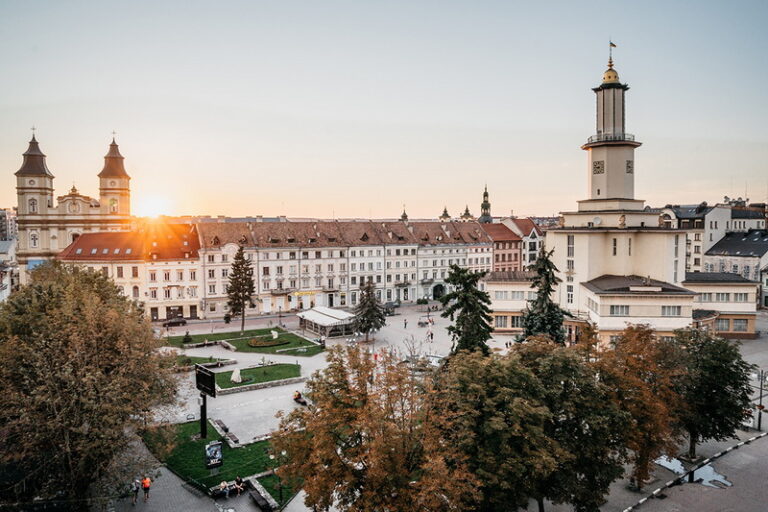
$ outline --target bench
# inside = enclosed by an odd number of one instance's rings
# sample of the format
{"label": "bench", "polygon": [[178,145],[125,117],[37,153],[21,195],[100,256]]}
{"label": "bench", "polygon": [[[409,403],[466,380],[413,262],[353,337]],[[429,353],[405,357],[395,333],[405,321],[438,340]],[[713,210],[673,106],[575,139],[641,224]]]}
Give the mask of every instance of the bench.
{"label": "bench", "polygon": [[227,432],[225,436],[226,437],[230,439],[233,443],[238,444],[239,444],[239,439],[236,435],[231,432]]}
{"label": "bench", "polygon": [[[210,496],[215,499],[221,498],[227,496],[227,493],[218,485],[215,486],[210,488],[209,491]],[[236,495],[237,491],[234,484],[234,481],[230,482],[227,482],[227,488],[229,492],[229,496]]]}
{"label": "bench", "polygon": [[218,419],[213,421],[215,422],[214,423],[221,428],[223,432],[228,433],[229,430],[222,420]]}

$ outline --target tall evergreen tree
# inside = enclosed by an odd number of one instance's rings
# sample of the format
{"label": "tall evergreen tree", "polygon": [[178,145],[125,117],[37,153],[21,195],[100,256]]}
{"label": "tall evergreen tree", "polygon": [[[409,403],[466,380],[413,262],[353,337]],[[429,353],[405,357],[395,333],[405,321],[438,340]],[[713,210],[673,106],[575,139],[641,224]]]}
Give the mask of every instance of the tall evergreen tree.
{"label": "tall evergreen tree", "polygon": [[379,329],[385,325],[386,319],[383,306],[377,298],[375,294],[375,284],[370,280],[361,285],[360,290],[360,300],[354,311],[355,315],[354,324],[356,331],[365,333],[365,341],[369,341],[369,333]]}
{"label": "tall evergreen tree", "polygon": [[695,458],[697,443],[711,439],[720,441],[734,436],[736,430],[741,427],[742,421],[748,417],[751,406],[750,373],[754,370],[753,366],[744,361],[736,343],[703,331],[690,329],[676,333],[676,341],[682,345],[687,373],[683,379],[680,391],[682,396],[683,410],[681,422],[689,437],[689,457]]}
{"label": "tall evergreen tree", "polygon": [[490,352],[486,342],[491,338],[492,329],[491,325],[492,319],[489,306],[491,302],[488,294],[478,288],[477,283],[486,273],[476,272],[451,264],[449,275],[444,282],[454,287],[454,291],[446,294],[439,299],[445,308],[441,316],[449,318],[455,323],[447,328],[454,341],[452,353],[464,350],[472,351],[479,350],[486,355]]}
{"label": "tall evergreen tree", "polygon": [[551,260],[552,251],[547,252],[542,248],[536,262],[529,267],[530,270],[535,271],[536,275],[533,280],[531,287],[537,290],[536,300],[530,301],[523,317],[524,338],[540,335],[546,335],[556,342],[563,344],[565,340],[565,331],[563,325],[565,313],[552,299],[554,288],[561,280],[556,276],[557,268]]}
{"label": "tall evergreen tree", "polygon": [[229,276],[229,283],[227,293],[229,310],[232,315],[241,315],[241,333],[244,332],[244,326],[247,307],[254,307],[253,297],[255,290],[252,265],[250,261],[245,258],[244,247],[241,245],[236,253]]}

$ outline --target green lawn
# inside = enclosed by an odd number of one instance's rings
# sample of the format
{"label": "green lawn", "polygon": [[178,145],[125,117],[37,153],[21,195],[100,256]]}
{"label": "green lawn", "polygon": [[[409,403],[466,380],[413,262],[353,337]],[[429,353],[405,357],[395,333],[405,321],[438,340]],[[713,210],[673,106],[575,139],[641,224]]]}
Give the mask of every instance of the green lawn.
{"label": "green lawn", "polygon": [[231,382],[232,371],[222,372],[216,373],[216,383],[221,388],[228,388],[251,384],[291,378],[300,376],[300,366],[295,364],[278,364],[255,368],[250,368],[241,370],[241,375],[244,382],[239,384]]}
{"label": "green lawn", "polygon": [[[226,341],[235,346],[237,351],[264,353],[277,353],[297,356],[312,356],[322,351],[321,347],[301,337],[280,328],[246,330],[241,336],[240,331],[222,332],[190,335],[193,344],[205,341]],[[263,340],[271,340],[271,330],[279,332],[277,341],[286,343],[268,347],[252,347],[247,343],[254,338],[259,338]],[[183,336],[173,336],[167,339],[168,344],[177,347],[184,347]],[[305,352],[295,351],[299,348],[306,348]]]}
{"label": "green lawn", "polygon": [[219,361],[222,359],[210,357],[203,357],[180,355],[176,355],[176,366],[190,366],[196,364],[208,363],[213,362]]}
{"label": "green lawn", "polygon": [[282,485],[282,502],[280,499],[280,486],[278,486],[279,478],[275,475],[269,475],[259,479],[259,481],[265,488],[281,506],[287,503],[295,493],[290,486]]}
{"label": "green lawn", "polygon": [[199,421],[161,427],[158,428],[175,429],[175,435],[176,443],[170,454],[163,454],[162,440],[163,436],[153,429],[148,430],[143,433],[143,439],[151,451],[175,473],[201,487],[209,488],[218,484],[223,480],[232,481],[238,476],[245,477],[265,471],[272,467],[267,451],[269,445],[268,441],[250,444],[240,448],[233,449],[223,442],[223,463],[217,475],[210,475],[210,470],[205,467],[204,458],[204,446],[211,441],[221,439],[209,421],[208,434],[208,439],[202,440],[191,440],[191,436],[199,432]]}

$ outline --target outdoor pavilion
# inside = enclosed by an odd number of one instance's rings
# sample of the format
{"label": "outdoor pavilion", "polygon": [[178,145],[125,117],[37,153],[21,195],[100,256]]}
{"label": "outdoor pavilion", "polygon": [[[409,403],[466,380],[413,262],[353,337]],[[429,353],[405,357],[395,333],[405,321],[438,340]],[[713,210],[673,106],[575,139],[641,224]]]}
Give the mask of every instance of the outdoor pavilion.
{"label": "outdoor pavilion", "polygon": [[297,314],[300,320],[300,327],[311,331],[326,337],[332,337],[350,335],[354,333],[354,315],[344,311],[321,306],[317,306],[309,310],[301,312]]}

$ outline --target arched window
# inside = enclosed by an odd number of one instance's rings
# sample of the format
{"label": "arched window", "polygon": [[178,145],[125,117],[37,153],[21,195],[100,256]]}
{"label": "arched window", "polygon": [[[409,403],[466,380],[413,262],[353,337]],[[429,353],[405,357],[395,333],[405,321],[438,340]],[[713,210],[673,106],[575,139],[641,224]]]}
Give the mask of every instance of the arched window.
{"label": "arched window", "polygon": [[139,287],[137,286],[133,286],[132,291],[133,298],[139,298]]}
{"label": "arched window", "polygon": [[28,207],[29,213],[33,213],[33,214],[38,212],[38,203],[36,199],[33,198],[28,200]]}
{"label": "arched window", "polygon": [[116,198],[112,198],[111,200],[110,198],[110,212],[113,213],[117,213],[118,209],[118,201]]}
{"label": "arched window", "polygon": [[29,236],[30,248],[37,248],[39,245],[39,236],[37,232],[36,231],[32,231]]}

